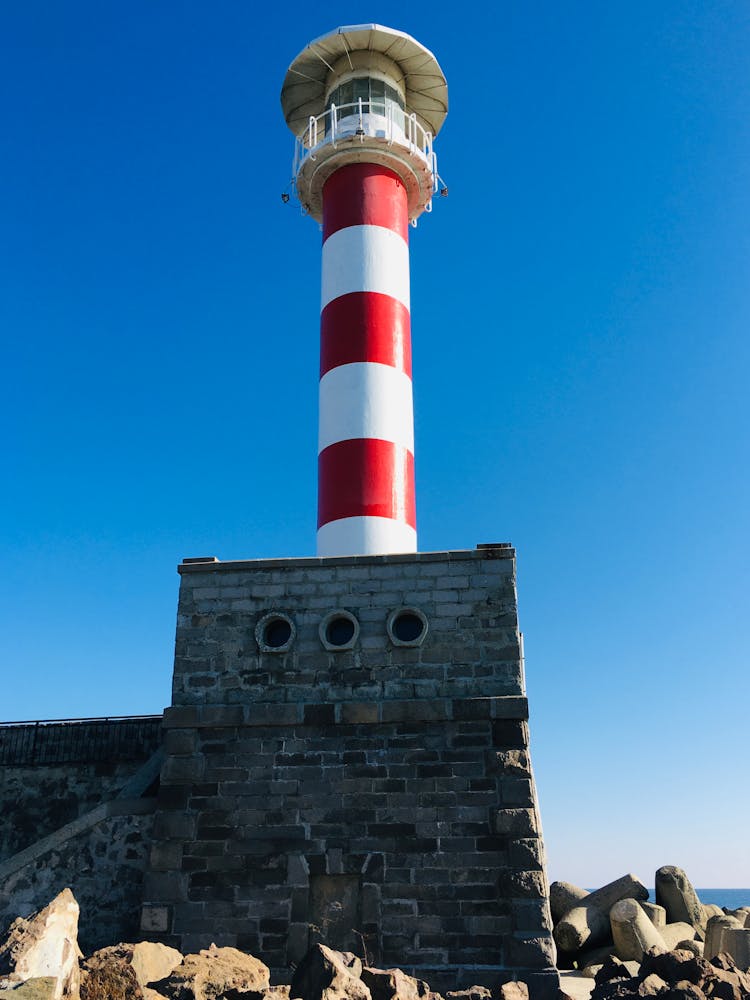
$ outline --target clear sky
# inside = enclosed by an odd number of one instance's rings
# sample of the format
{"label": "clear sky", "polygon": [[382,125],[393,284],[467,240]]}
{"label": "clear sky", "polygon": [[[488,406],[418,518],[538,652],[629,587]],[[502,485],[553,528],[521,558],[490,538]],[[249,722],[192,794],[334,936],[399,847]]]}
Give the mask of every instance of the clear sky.
{"label": "clear sky", "polygon": [[290,181],[292,141],[278,106],[286,66],[309,40],[341,24],[376,21],[410,32],[435,52],[449,80],[451,110],[436,147],[449,194],[411,235],[418,525],[421,550],[473,547],[478,542],[511,541],[518,550],[520,615],[525,635],[532,741],[551,875],[591,887],[632,870],[649,883],[660,864],[682,865],[699,886],[750,886],[748,520],[750,473],[748,430],[750,291],[750,5],[744,0],[668,0],[503,2],[464,8],[459,4],[246,2],[27,0],[0,8],[0,330],[3,346],[0,616],[1,720],[160,712],[169,700],[179,560],[210,553],[224,559],[314,554],[320,234],[316,225],[279,197]]}

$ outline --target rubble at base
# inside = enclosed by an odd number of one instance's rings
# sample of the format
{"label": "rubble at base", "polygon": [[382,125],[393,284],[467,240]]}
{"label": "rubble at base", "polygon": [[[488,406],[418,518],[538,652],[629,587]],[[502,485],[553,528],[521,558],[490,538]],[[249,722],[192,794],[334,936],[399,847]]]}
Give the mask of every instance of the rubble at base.
{"label": "rubble at base", "polygon": [[[78,948],[78,904],[67,888],[40,912],[13,922],[0,946],[0,1000],[346,1000],[529,1000],[529,990],[525,982],[500,982],[492,989],[479,985],[440,996],[425,982],[396,969],[369,968],[357,956],[316,944],[293,970],[291,985],[271,985],[269,970],[259,959],[232,948],[215,946],[183,957],[176,949],[152,942],[122,943],[103,948],[84,958]],[[552,883],[550,894],[560,968],[578,969],[591,987],[590,1000],[622,1000],[658,997],[665,1000],[743,1000],[750,997],[750,906],[731,911],[701,904],[684,871],[668,866],[656,874],[657,903],[648,903],[646,886],[631,874],[590,893],[566,883]],[[571,1000],[561,989],[557,1000]]]}

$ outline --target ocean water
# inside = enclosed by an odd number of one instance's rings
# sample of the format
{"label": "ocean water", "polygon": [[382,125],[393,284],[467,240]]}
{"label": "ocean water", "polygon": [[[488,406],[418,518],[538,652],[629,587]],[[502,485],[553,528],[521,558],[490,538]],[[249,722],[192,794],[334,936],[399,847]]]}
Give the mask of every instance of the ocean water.
{"label": "ocean water", "polygon": [[[705,904],[713,904],[730,909],[734,909],[744,906],[750,906],[750,888],[695,888],[701,902]],[[655,890],[652,886],[649,890],[649,901],[655,901]],[[592,888],[587,891],[594,891]]]}
{"label": "ocean water", "polygon": [[[695,888],[701,902],[705,904],[714,904],[731,909],[735,909],[744,906],[750,906],[750,888]],[[654,898],[653,891],[650,898]]]}

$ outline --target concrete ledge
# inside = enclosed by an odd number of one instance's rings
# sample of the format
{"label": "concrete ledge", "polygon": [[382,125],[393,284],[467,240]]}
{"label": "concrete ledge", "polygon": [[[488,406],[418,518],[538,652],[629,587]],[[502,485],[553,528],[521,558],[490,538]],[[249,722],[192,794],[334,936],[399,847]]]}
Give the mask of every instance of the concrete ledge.
{"label": "concrete ledge", "polygon": [[[468,721],[479,720],[528,720],[528,702],[526,697],[513,695],[482,698],[452,699],[416,699],[316,704],[298,703],[272,703],[241,706],[193,705],[166,708],[164,716],[164,728],[171,729],[302,726],[329,724],[352,725],[375,725],[399,722]],[[326,722],[314,720],[321,719],[325,713]]]}
{"label": "concrete ledge", "polygon": [[186,557],[178,567],[179,574],[199,573],[236,572],[240,570],[255,570],[279,568],[290,566],[305,568],[340,566],[384,565],[404,563],[410,564],[419,563],[495,559],[515,559],[515,549],[506,543],[500,543],[496,545],[482,545],[474,549],[400,554],[286,558],[220,561],[214,557],[199,557],[195,560]]}

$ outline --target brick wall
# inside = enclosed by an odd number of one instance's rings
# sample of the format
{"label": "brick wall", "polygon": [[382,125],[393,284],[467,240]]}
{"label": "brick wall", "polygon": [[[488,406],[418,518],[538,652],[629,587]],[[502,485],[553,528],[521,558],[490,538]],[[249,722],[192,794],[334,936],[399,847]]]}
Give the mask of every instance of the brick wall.
{"label": "brick wall", "polygon": [[471,551],[393,556],[182,564],[172,707],[165,713],[166,749],[142,923],[145,932],[190,951],[214,941],[252,951],[283,975],[315,939],[354,950],[374,963],[404,967],[441,989],[520,976],[541,986],[555,984],[542,842],[528,751],[527,711],[517,623],[514,552],[508,547],[486,547]]}

